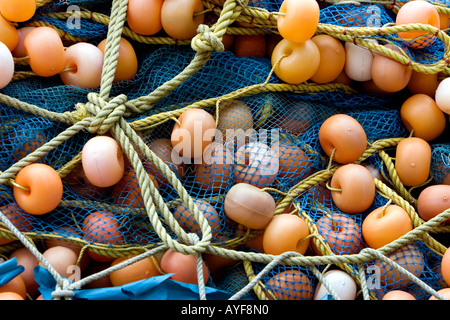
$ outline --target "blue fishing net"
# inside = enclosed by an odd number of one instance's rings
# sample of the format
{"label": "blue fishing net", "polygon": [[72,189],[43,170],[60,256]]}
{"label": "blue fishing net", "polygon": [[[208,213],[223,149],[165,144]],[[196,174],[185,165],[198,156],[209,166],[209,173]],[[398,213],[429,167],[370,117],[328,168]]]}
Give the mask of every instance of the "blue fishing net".
{"label": "blue fishing net", "polygon": [[449,182],[450,176],[449,177],[450,169],[450,143],[437,143],[432,145],[432,155],[431,174],[437,183],[441,184]]}

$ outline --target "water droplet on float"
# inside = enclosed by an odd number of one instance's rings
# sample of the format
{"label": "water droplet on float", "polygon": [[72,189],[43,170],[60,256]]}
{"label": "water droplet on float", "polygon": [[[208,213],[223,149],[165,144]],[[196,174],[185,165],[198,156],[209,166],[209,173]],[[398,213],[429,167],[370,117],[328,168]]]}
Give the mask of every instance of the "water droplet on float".
{"label": "water droplet on float", "polygon": [[448,201],[448,196],[444,195],[442,198],[443,201],[446,202]]}
{"label": "water droplet on float", "polygon": [[415,167],[416,166],[415,162],[412,162],[411,165],[411,167]]}
{"label": "water droplet on float", "polygon": [[349,127],[348,126],[347,131],[351,132],[349,131],[352,131],[352,129],[353,128]]}

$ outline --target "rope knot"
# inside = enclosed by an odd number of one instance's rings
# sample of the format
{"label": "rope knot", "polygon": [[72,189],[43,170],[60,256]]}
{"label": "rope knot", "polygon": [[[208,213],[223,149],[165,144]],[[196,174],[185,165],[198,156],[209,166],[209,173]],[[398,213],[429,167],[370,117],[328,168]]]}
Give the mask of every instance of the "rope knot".
{"label": "rope knot", "polygon": [[203,50],[204,52],[209,51],[215,50],[219,52],[224,52],[224,46],[222,41],[208,26],[204,24],[200,24],[197,29],[197,34],[192,40],[191,45],[194,50],[198,52]]}
{"label": "rope knot", "polygon": [[73,290],[70,286],[70,282],[68,279],[64,279],[61,283],[56,285],[55,290],[56,291],[53,291],[51,295],[53,299],[58,299],[56,300],[65,299],[70,300],[75,294]]}
{"label": "rope knot", "polygon": [[110,130],[113,125],[122,117],[127,110],[126,103],[127,99],[126,95],[122,94],[107,101],[99,97],[98,93],[89,93],[87,97],[89,102],[83,105],[86,111],[95,116],[88,129],[90,133],[94,133],[103,134]]}

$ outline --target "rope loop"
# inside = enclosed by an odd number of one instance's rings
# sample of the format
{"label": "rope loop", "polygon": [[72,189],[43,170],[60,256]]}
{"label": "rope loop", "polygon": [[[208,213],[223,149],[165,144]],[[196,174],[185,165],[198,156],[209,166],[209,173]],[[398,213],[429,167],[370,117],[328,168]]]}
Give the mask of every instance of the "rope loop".
{"label": "rope loop", "polygon": [[61,283],[57,284],[55,288],[55,292],[54,290],[51,295],[53,299],[58,300],[64,299],[66,300],[70,300],[73,298],[75,294],[73,290],[70,286],[70,282],[68,279],[64,279]]}
{"label": "rope loop", "polygon": [[211,28],[204,24],[200,24],[197,29],[197,34],[194,38],[191,43],[193,50],[198,51],[196,52],[210,51],[214,50],[218,52],[224,52],[224,46],[222,41],[211,29]]}
{"label": "rope loop", "polygon": [[120,118],[124,116],[127,111],[126,103],[127,99],[126,95],[122,94],[113,98],[109,101],[105,101],[104,99],[100,98],[99,94],[91,92],[87,95],[88,102],[84,104],[77,104],[76,111],[72,113],[72,117],[77,121],[93,115],[94,117],[87,130],[92,133],[103,134],[110,130],[117,122]]}

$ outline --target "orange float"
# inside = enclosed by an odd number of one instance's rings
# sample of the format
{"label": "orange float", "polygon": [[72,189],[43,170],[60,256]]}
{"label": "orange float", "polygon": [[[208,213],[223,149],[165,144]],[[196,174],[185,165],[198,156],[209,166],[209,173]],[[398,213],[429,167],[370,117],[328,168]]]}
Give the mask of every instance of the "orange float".
{"label": "orange float", "polygon": [[[396,17],[395,25],[402,25],[416,23],[427,24],[439,29],[440,27],[440,19],[438,11],[433,4],[423,0],[417,0],[405,3],[398,11]],[[427,35],[427,31],[415,30],[407,31],[398,32],[398,36],[403,39],[409,45],[416,48],[422,48],[427,46],[431,43],[429,41],[432,35]]]}
{"label": "orange float", "polygon": [[198,187],[204,190],[209,190],[213,192],[219,192],[227,187],[229,180],[229,176],[233,174],[233,161],[230,150],[221,143],[217,142],[213,142],[208,146],[207,146],[204,152],[204,156],[201,164],[196,164],[194,168],[195,172],[195,182]]}
{"label": "orange float", "polygon": [[23,279],[21,274],[19,274],[8,282],[0,287],[0,293],[9,292],[14,292],[20,295],[23,299],[27,299],[27,293],[25,281]]}
{"label": "orange float", "polygon": [[[87,215],[83,221],[82,229],[86,240],[96,243],[111,245],[117,245],[122,243],[124,239],[120,229],[120,223],[116,217],[112,213],[101,211],[97,211]],[[106,262],[114,260],[114,258],[107,256],[88,250],[88,254],[93,260],[101,262]]]}
{"label": "orange float", "polygon": [[319,130],[319,141],[325,153],[334,161],[341,164],[345,164],[353,162],[359,159],[365,151],[367,147],[367,137],[363,127],[355,118],[345,114],[335,114],[326,119],[321,126]]}
{"label": "orange float", "polygon": [[[120,181],[112,186],[111,191],[114,204],[135,208],[144,208],[144,204],[140,186],[137,177],[136,172],[133,166],[127,161],[125,168],[124,173]],[[152,175],[148,174],[149,178],[157,189],[159,187],[159,183]]]}
{"label": "orange float", "polygon": [[416,94],[411,96],[403,102],[400,111],[400,115],[403,123],[408,131],[414,130],[413,135],[428,141],[436,139],[444,132],[447,121],[444,113],[439,108],[433,98],[425,94]]}
{"label": "orange float", "polygon": [[396,240],[413,229],[413,224],[407,212],[401,207],[397,205],[390,205],[379,207],[369,213],[364,219],[362,225],[362,234],[365,241],[370,248],[378,249]]}
{"label": "orange float", "polygon": [[320,13],[320,8],[316,0],[304,0],[300,1],[290,0],[284,0],[280,7],[277,22],[277,27],[280,34],[283,38],[295,43],[303,43],[313,37],[318,26]]}
{"label": "orange float", "polygon": [[[408,243],[390,254],[386,257],[408,271],[413,275],[417,277],[421,277],[425,269],[425,258],[419,247],[413,243]],[[380,283],[382,287],[385,287],[390,290],[396,289],[403,290],[412,284],[413,280],[394,267],[380,260],[376,260],[376,264],[380,269]]]}
{"label": "orange float", "polygon": [[275,66],[274,71],[277,76],[283,81],[290,84],[299,84],[308,80],[315,74],[319,67],[320,63],[320,52],[318,47],[312,40],[308,40],[302,43],[298,43],[292,42],[286,39],[282,39],[275,47],[272,53],[271,60],[272,66]]}
{"label": "orange float", "polygon": [[9,259],[16,258],[18,265],[24,266],[24,271],[20,275],[25,283],[26,288],[26,292],[31,296],[36,296],[39,292],[39,285],[36,281],[34,275],[34,269],[38,264],[39,261],[36,257],[28,248],[23,247],[15,250],[10,254]]}
{"label": "orange float", "polygon": [[240,148],[246,143],[246,139],[250,139],[254,132],[253,128],[254,122],[252,111],[250,107],[243,101],[237,99],[231,100],[221,103],[217,123],[216,141],[219,142],[223,140],[227,148],[234,150],[234,147]]}
{"label": "orange float", "polygon": [[429,143],[423,139],[418,137],[408,137],[399,142],[396,148],[395,164],[394,166],[401,182],[406,186],[417,186],[426,182],[429,178],[431,162],[431,147]]}
{"label": "orange float", "polygon": [[307,223],[303,219],[298,216],[289,214],[281,214],[274,217],[269,223],[264,231],[263,240],[263,247],[266,254],[278,255],[290,251],[294,251],[304,255],[308,248],[310,241],[308,237],[310,233]]}
{"label": "orange float", "polygon": [[197,33],[198,26],[204,22],[204,13],[200,13],[205,9],[201,0],[185,0],[181,1],[177,0],[164,0],[161,10],[161,20],[163,29],[169,36],[179,40],[184,40],[193,38]]}
{"label": "orange float", "polygon": [[[160,262],[161,270],[165,273],[175,273],[171,277],[173,280],[185,283],[196,284],[199,282],[197,272],[197,256],[190,254],[184,254],[180,252],[175,251],[172,249],[168,249],[164,254],[161,259],[161,264]],[[209,279],[209,272],[207,267],[204,261],[202,261],[203,280],[206,285]]]}
{"label": "orange float", "polygon": [[[450,185],[441,184],[437,184],[428,186],[421,191],[417,199],[417,212],[422,219],[426,221],[431,219],[440,214],[446,210],[450,208]],[[450,224],[450,218],[445,222]]]}
{"label": "orange float", "polygon": [[24,22],[30,19],[34,16],[36,9],[36,0],[2,0],[0,3],[0,11],[2,16],[10,21],[15,22]]}
{"label": "orange float", "polygon": [[47,77],[53,76],[59,74],[64,68],[66,64],[66,58],[64,46],[60,37],[56,30],[50,27],[37,27],[26,35],[24,42],[24,46],[27,54],[31,68],[38,76]]}
{"label": "orange float", "polygon": [[10,51],[13,51],[17,45],[19,40],[19,35],[17,30],[13,24],[6,19],[1,15],[0,16],[0,42],[2,42],[7,46]]}
{"label": "orange float", "polygon": [[265,282],[265,286],[268,291],[266,291],[268,299],[285,300],[312,300],[314,293],[314,288],[311,279],[304,273],[298,270],[287,270],[276,274]]}
{"label": "orange float", "polygon": [[[115,82],[119,81],[123,81],[130,80],[136,75],[138,68],[138,63],[137,56],[132,44],[129,41],[122,37],[119,44],[119,55],[117,59],[117,63],[116,68],[114,79]],[[106,44],[106,39],[103,39],[97,46],[102,52],[105,56]]]}
{"label": "orange float", "polygon": [[278,155],[275,149],[270,148],[267,144],[259,142],[251,142],[239,148],[236,153],[235,161],[236,161],[234,173],[235,183],[247,183],[255,186],[261,188],[268,186],[274,181],[279,171],[279,162]]}
{"label": "orange float", "polygon": [[[199,211],[207,221],[208,224],[211,228],[211,232],[213,237],[213,241],[221,241],[225,239],[223,239],[222,230],[223,226],[221,222],[222,222],[222,218],[216,210],[214,206],[207,201],[202,199],[193,199],[194,204],[196,205]],[[200,237],[202,237],[202,231],[200,226],[198,222],[185,204],[181,203],[176,209],[174,213],[174,217],[183,229],[190,233],[196,233]]]}
{"label": "orange float", "polygon": [[15,292],[0,292],[0,300],[25,300],[21,295]]}
{"label": "orange float", "polygon": [[127,10],[127,21],[129,28],[138,34],[145,35],[153,35],[157,33],[162,30],[161,15],[161,11],[163,0],[155,0],[151,1],[145,0],[129,0]]}
{"label": "orange float", "polygon": [[[174,158],[177,161],[179,157],[177,156],[172,157],[173,148],[170,139],[166,138],[158,138],[147,143],[149,149],[177,174],[180,179],[184,178],[185,170],[185,165],[181,160],[177,163],[174,162]],[[161,187],[166,187],[169,185],[169,181],[167,179],[163,174],[153,163],[149,163],[147,167],[149,174],[155,177]]]}
{"label": "orange float", "polygon": [[330,184],[333,203],[344,213],[353,214],[360,213],[368,209],[373,203],[375,195],[375,186],[372,174],[370,172],[367,168],[359,164],[350,163],[342,166],[337,169],[332,176]]}
{"label": "orange float", "polygon": [[[65,246],[54,246],[45,250],[42,254],[45,260],[54,268],[57,273],[66,278],[70,278],[72,275],[72,266],[75,266],[78,258],[78,256],[76,252],[70,248]],[[43,263],[39,262],[39,266],[45,267]]]}
{"label": "orange float", "polygon": [[[362,248],[362,238],[360,225],[349,215],[336,213],[332,213],[331,215],[326,214],[316,221],[316,226],[320,235],[324,238],[325,243],[329,246],[331,251],[335,254],[357,254]],[[315,253],[319,255],[324,254],[315,244],[313,240],[311,246]]]}
{"label": "orange float", "polygon": [[[372,79],[375,85],[380,89],[385,92],[397,92],[405,88],[408,84],[410,80],[412,74],[412,70],[408,66],[397,61],[383,54],[375,53],[372,63]],[[395,46],[391,44],[386,44],[385,47],[397,52],[401,51]]]}
{"label": "orange float", "polygon": [[400,290],[389,290],[382,298],[382,300],[416,300],[415,296],[410,293],[406,291]]}
{"label": "orange float", "polygon": [[450,250],[447,248],[444,253],[442,257],[440,265],[441,269],[441,273],[444,280],[447,285],[450,286]]}
{"label": "orange float", "polygon": [[333,37],[329,35],[325,34],[321,34],[313,37],[311,39],[316,45],[318,47],[320,54],[320,62],[319,66],[317,70],[310,79],[311,81],[319,83],[326,83],[334,81],[341,73],[344,69],[346,59],[345,55],[345,51],[344,47],[340,41]]}
{"label": "orange float", "polygon": [[[155,276],[160,275],[159,268],[159,264],[158,260],[154,257],[146,257],[126,266],[116,270],[110,273],[109,275],[112,286],[120,286],[137,281],[149,278]],[[127,256],[125,257],[120,257],[113,260],[110,266],[114,266],[118,264],[128,260],[135,256]]]}
{"label": "orange float", "polygon": [[419,72],[414,70],[413,69],[410,80],[407,87],[412,94],[426,94],[434,99],[437,88],[439,84],[438,77],[438,73],[431,74]]}
{"label": "orange float", "polygon": [[312,166],[313,160],[308,156],[306,152],[292,142],[288,141],[283,141],[276,146],[271,148],[276,150],[278,154],[279,163],[278,178],[295,179],[297,182],[305,178],[311,174],[313,170]]}
{"label": "orange float", "polygon": [[63,192],[63,183],[57,171],[50,166],[39,163],[35,163],[26,166],[19,171],[15,179],[15,184],[13,188],[14,197],[19,206],[25,211],[34,215],[43,215],[55,209],[59,204],[62,198]]}
{"label": "orange float", "polygon": [[194,109],[185,110],[179,117],[172,130],[171,137],[171,141],[174,151],[180,157],[176,163],[177,164],[184,161],[192,161],[189,159],[194,159],[194,163],[201,163],[205,149],[214,140],[216,124],[214,117],[209,113],[202,109]]}
{"label": "orange float", "polygon": [[27,54],[25,50],[24,43],[25,38],[27,34],[36,28],[37,27],[24,27],[17,29],[18,37],[18,42],[16,46],[12,52],[13,56],[16,57],[20,58],[21,57],[25,57]]}

